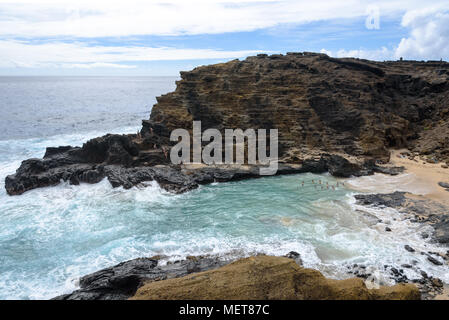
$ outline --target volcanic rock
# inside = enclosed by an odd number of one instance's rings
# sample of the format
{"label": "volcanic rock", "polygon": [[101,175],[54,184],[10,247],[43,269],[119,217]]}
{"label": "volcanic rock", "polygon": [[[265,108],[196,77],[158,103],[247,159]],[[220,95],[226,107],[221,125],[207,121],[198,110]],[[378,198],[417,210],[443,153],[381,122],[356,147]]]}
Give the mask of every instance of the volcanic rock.
{"label": "volcanic rock", "polygon": [[80,289],[68,294],[56,297],[54,300],[123,300],[132,296],[138,288],[148,281],[155,281],[184,276],[193,272],[198,272],[220,267],[228,262],[217,258],[203,257],[191,257],[187,259],[163,265],[159,265],[159,260],[156,256],[152,258],[139,258],[121,263],[115,266],[101,270],[83,277],[79,281]]}
{"label": "volcanic rock", "polygon": [[411,197],[404,192],[393,192],[395,193],[383,194],[363,194],[355,195],[357,204],[382,208],[383,207],[390,207],[395,209],[412,219],[411,220],[416,222],[430,224],[434,230],[431,237],[438,242],[444,244],[449,244],[449,207],[442,203],[427,199],[419,199],[415,196]]}

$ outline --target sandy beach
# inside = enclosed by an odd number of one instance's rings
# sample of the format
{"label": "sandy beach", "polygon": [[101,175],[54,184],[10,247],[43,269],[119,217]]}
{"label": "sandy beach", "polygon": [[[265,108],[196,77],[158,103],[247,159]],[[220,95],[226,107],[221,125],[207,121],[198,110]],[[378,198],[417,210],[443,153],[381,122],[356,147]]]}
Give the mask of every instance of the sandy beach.
{"label": "sandy beach", "polygon": [[418,156],[412,160],[407,156],[403,156],[402,154],[409,151],[402,148],[402,150],[393,150],[391,153],[390,163],[396,166],[404,166],[406,170],[405,172],[415,175],[417,183],[424,185],[429,191],[422,195],[430,199],[438,201],[443,203],[449,205],[449,192],[437,184],[440,182],[449,182],[449,168],[443,168],[441,163],[435,164],[424,161]]}

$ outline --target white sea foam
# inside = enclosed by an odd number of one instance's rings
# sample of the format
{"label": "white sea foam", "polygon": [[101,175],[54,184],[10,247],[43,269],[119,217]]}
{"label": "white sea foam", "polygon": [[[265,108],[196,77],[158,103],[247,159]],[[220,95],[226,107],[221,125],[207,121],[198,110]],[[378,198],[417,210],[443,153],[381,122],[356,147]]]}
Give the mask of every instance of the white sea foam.
{"label": "white sea foam", "polygon": [[420,180],[417,176],[412,173],[405,173],[394,176],[377,173],[373,174],[375,175],[351,178],[347,180],[348,184],[357,190],[364,192],[385,193],[389,193],[397,191],[407,192],[417,194],[426,194],[432,191],[429,187],[428,184]]}

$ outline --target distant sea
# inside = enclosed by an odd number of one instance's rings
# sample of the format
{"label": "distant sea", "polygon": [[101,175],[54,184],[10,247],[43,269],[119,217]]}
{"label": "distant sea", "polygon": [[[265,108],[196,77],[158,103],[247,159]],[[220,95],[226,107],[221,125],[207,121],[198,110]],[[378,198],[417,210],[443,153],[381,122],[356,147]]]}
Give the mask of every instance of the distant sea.
{"label": "distant sea", "polygon": [[31,138],[50,136],[69,133],[116,129],[120,127],[139,127],[142,119],[148,119],[156,96],[172,91],[175,87],[176,77],[0,77],[0,140]]}

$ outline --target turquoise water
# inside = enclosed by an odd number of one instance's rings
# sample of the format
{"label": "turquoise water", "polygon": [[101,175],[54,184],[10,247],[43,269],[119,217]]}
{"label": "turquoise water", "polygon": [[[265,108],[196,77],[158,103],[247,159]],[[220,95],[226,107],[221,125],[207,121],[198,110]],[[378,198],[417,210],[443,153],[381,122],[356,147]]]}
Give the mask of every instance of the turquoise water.
{"label": "turquoise water", "polygon": [[[396,232],[385,232],[385,223],[374,225],[365,208],[358,208],[353,202],[354,191],[342,186],[336,187],[337,181],[332,176],[308,174],[272,177],[237,182],[209,185],[182,195],[169,194],[152,183],[129,190],[113,189],[107,180],[95,185],[71,186],[65,183],[52,187],[33,190],[21,196],[9,197],[4,190],[4,176],[14,171],[22,158],[42,156],[45,146],[72,144],[80,144],[88,136],[97,136],[99,131],[87,134],[69,135],[39,139],[0,141],[0,150],[10,150],[9,155],[0,161],[0,299],[46,299],[76,289],[76,280],[83,275],[125,260],[143,256],[166,255],[168,260],[178,259],[188,255],[215,254],[228,258],[260,253],[283,255],[293,250],[301,253],[306,266],[316,268],[335,279],[348,277],[346,266],[355,263],[364,263],[381,270],[384,264],[400,265],[417,259],[422,269],[444,279],[448,275],[446,268],[431,266],[423,257],[409,253],[402,248],[406,243],[417,249],[437,251],[441,249],[420,239],[419,233],[425,230],[420,226],[401,220],[401,215],[394,211],[372,209],[370,213],[382,218]],[[317,180],[335,187],[322,190]],[[136,128],[123,128],[116,130],[134,132]]]}

